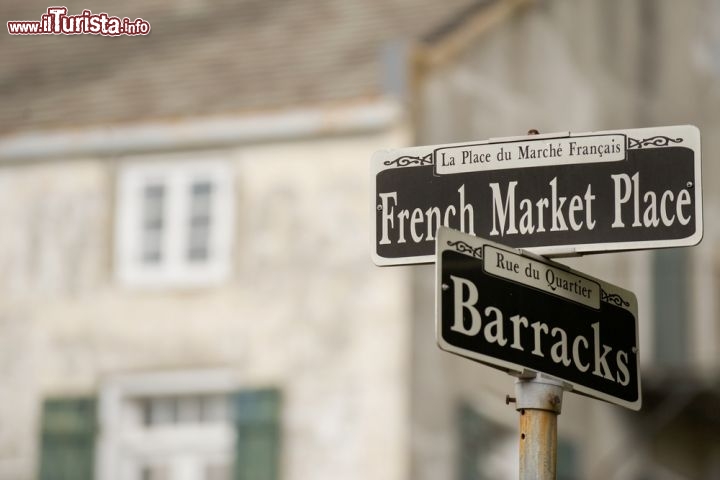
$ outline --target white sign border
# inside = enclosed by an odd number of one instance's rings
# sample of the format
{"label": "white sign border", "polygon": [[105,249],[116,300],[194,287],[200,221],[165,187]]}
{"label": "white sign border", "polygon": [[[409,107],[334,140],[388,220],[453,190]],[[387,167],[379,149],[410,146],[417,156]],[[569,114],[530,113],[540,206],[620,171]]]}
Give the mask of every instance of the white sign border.
{"label": "white sign border", "polygon": [[[694,151],[694,165],[695,177],[694,181],[696,229],[693,235],[679,239],[659,240],[645,240],[622,242],[609,242],[589,244],[562,245],[523,248],[523,251],[555,258],[578,256],[585,254],[693,246],[699,244],[703,237],[701,154],[700,131],[694,124],[633,129],[601,131],[572,134],[565,132],[543,135],[543,137],[554,138],[560,136],[586,136],[616,133],[635,136],[654,135],[668,135],[679,134],[678,129],[685,129],[688,147]],[[391,149],[376,151],[372,158],[370,167],[372,195],[370,201],[370,235],[371,257],[376,266],[388,266],[426,264],[434,263],[436,258],[435,254],[420,256],[388,258],[377,255],[376,208],[377,187],[376,178],[379,173],[392,167],[383,164],[388,158],[397,157],[399,152],[408,157],[422,158],[441,148],[477,144],[478,142],[411,147],[400,149]],[[511,142],[529,138],[533,140],[534,136],[513,137],[490,139],[492,143]],[[643,148],[663,148],[651,144]]]}

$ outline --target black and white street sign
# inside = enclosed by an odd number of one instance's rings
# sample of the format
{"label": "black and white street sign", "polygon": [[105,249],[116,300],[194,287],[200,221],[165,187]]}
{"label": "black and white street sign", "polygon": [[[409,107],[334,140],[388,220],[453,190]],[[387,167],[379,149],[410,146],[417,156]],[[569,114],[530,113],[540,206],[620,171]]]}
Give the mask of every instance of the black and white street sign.
{"label": "black and white street sign", "polygon": [[566,382],[577,392],[636,410],[640,410],[641,398],[638,354],[637,299],[631,292],[575,271],[561,264],[454,230],[440,227],[437,233],[437,291],[436,334],[440,348],[508,372],[522,373],[527,370],[545,373]]}
{"label": "black and white street sign", "polygon": [[374,191],[371,199],[373,258],[378,266],[434,262],[435,229],[442,225],[544,255],[569,255],[592,252],[696,245],[702,237],[702,214],[700,148],[700,132],[693,125],[575,134],[556,134],[497,139],[475,143],[417,147],[376,152],[372,159],[372,182]]}

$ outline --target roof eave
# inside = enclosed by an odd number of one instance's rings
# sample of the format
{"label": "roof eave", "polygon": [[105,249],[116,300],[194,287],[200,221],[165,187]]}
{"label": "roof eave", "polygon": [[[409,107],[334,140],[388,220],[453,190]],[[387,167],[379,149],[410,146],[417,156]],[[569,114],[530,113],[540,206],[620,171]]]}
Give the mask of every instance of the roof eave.
{"label": "roof eave", "polygon": [[368,133],[389,129],[399,124],[403,117],[401,104],[391,98],[386,97],[367,102],[302,108],[272,112],[217,116],[200,118],[196,117],[170,121],[159,121],[128,125],[91,127],[84,129],[21,132],[0,138],[0,163],[33,160],[44,160],[87,157],[112,157],[126,154],[195,149],[290,140],[313,137],[345,135]]}

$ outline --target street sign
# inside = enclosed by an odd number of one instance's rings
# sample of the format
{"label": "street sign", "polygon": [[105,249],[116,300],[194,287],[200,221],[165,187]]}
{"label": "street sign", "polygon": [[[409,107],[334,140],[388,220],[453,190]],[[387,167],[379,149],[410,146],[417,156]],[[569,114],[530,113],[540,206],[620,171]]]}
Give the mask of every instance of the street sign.
{"label": "street sign", "polygon": [[566,382],[576,392],[636,410],[640,409],[641,399],[638,352],[637,303],[635,294],[541,257],[440,226],[437,234],[437,258],[436,335],[440,348],[505,371],[521,374],[527,371],[541,372]]}
{"label": "street sign", "polygon": [[696,245],[702,237],[702,210],[699,130],[692,125],[576,134],[566,133],[495,139],[482,142],[418,147],[376,152],[372,159],[373,194],[371,200],[373,259],[378,266],[434,262],[435,229],[442,225],[544,255],[572,255],[594,252]]}

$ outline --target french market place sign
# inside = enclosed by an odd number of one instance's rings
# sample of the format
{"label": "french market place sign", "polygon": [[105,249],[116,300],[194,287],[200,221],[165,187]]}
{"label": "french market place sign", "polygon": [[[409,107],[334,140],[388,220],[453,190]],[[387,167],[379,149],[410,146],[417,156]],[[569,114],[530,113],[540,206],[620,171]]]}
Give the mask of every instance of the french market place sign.
{"label": "french market place sign", "polygon": [[441,227],[437,232],[436,337],[441,349],[463,356],[510,373],[521,375],[528,371],[541,372],[561,380],[575,392],[637,410],[641,407],[641,398],[638,351],[637,301],[635,294],[541,257],[456,231]]}
{"label": "french market place sign", "polygon": [[676,126],[573,134],[565,133],[496,139],[480,142],[417,147],[377,151],[371,160],[373,261],[380,266],[435,262],[435,232],[441,225],[544,255],[574,255],[582,253],[696,245],[702,237],[702,216],[700,132],[695,126]]}

